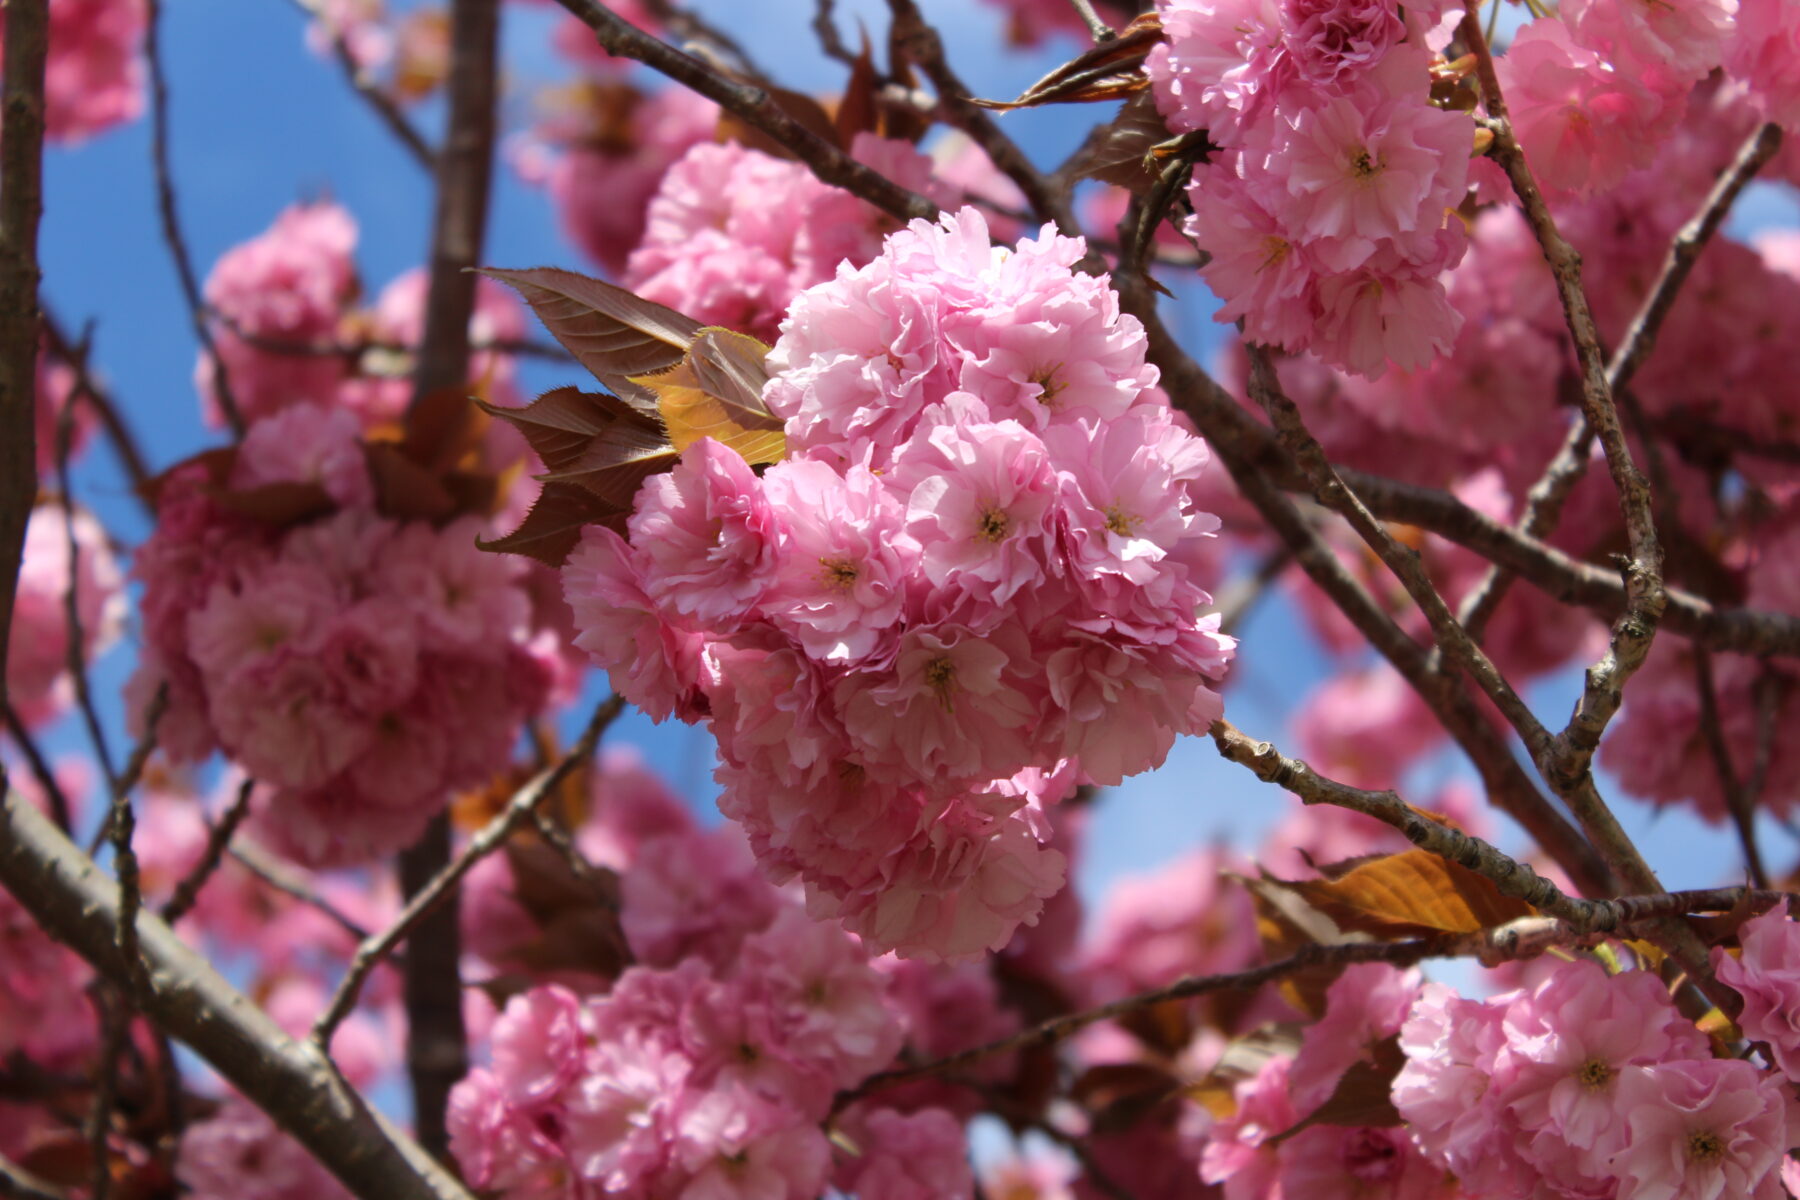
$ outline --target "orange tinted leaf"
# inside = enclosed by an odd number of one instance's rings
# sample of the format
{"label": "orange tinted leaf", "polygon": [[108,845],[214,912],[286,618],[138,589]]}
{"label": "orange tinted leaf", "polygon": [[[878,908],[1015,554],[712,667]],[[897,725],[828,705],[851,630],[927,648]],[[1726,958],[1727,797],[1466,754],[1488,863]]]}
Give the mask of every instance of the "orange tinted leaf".
{"label": "orange tinted leaf", "polygon": [[1344,929],[1361,931],[1380,937],[1404,937],[1437,932],[1471,933],[1534,914],[1530,905],[1501,894],[1489,880],[1468,869],[1418,848],[1401,853],[1379,857],[1359,866],[1335,880],[1287,882],[1279,885],[1301,896]]}
{"label": "orange tinted leaf", "polygon": [[712,438],[735,450],[751,464],[779,462],[786,454],[784,424],[763,405],[760,392],[768,377],[764,362],[769,348],[753,337],[722,328],[710,328],[697,335],[684,360],[674,369],[655,376],[638,376],[634,381],[656,393],[662,418],[677,452],[703,438]]}

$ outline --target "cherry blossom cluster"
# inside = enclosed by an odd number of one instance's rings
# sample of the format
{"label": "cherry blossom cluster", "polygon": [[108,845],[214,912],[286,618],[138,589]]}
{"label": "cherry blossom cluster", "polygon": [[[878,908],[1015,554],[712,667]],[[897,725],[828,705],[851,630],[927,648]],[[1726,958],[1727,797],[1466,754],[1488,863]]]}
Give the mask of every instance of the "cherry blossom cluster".
{"label": "cherry blossom cluster", "polygon": [[1474,130],[1470,116],[1432,104],[1428,33],[1446,5],[1398,5],[1382,0],[1162,0],[1158,7],[1167,37],[1148,63],[1159,108],[1175,132],[1201,131],[1222,150],[1194,173],[1188,194],[1195,210],[1188,231],[1212,258],[1201,273],[1224,304],[1216,319],[1244,322],[1245,336],[1376,378],[1392,365],[1420,367],[1449,350],[1458,325],[1438,277],[1461,259],[1465,243],[1462,225],[1451,213],[1464,199]]}
{"label": "cherry blossom cluster", "polygon": [[[371,307],[358,306],[361,285],[353,257],[359,233],[353,217],[339,205],[324,201],[289,206],[264,233],[232,248],[214,265],[203,292],[216,317],[215,339],[231,392],[246,420],[254,421],[300,403],[351,410],[366,430],[399,422],[411,393],[412,348],[422,339],[426,278],[423,268],[406,272],[384,287]],[[514,358],[492,347],[524,335],[524,315],[514,296],[492,281],[482,280],[470,326],[471,345],[479,349],[469,368],[476,389],[498,403],[516,398]],[[202,352],[194,372],[209,421],[222,424],[212,357]],[[496,450],[518,457],[524,449],[510,433],[496,431]]]}
{"label": "cherry blossom cluster", "polygon": [[[354,416],[301,403],[253,425],[222,488],[212,485],[203,464],[186,467],[168,480],[159,498],[157,530],[136,555],[133,573],[144,585],[142,608],[146,644],[130,690],[141,715],[161,687],[169,696],[158,742],[176,760],[196,760],[218,747],[273,792],[257,807],[258,828],[273,846],[308,864],[353,862],[406,845],[446,803],[450,789],[478,784],[506,763],[521,721],[542,704],[556,669],[554,636],[535,636],[523,565],[478,551],[479,518],[461,517],[443,526],[381,517]],[[314,485],[328,497],[329,513],[292,525],[234,509],[232,496],[280,493],[281,485]]]}
{"label": "cherry blossom cluster", "polygon": [[[756,874],[740,831],[729,825],[702,832],[655,782],[627,773],[578,836],[620,870],[620,917],[636,962],[611,983],[590,979],[534,987],[513,997],[490,1026],[491,1066],[474,1069],[451,1096],[451,1145],[471,1186],[508,1200],[585,1194],[810,1200],[831,1186],[865,1200],[969,1196],[972,1185],[960,1116],[927,1104],[860,1103],[833,1117],[829,1141],[825,1125],[835,1094],[890,1064],[906,1040],[922,1046],[933,1025],[905,1000],[934,990],[924,979],[902,989],[908,964],[878,968],[851,936],[805,917],[796,896],[779,892]],[[505,941],[508,869],[483,884],[482,943],[491,949]],[[977,1016],[979,1008],[961,1007],[958,1017]]]}
{"label": "cherry blossom cluster", "polygon": [[[1610,976],[1597,962],[1580,960],[1556,967],[1537,986],[1482,1002],[1464,999],[1438,984],[1423,988],[1398,1032],[1406,1063],[1394,1083],[1393,1100],[1421,1151],[1474,1195],[1622,1198],[1727,1195],[1780,1200],[1785,1153],[1800,1137],[1795,1102],[1785,1079],[1740,1058],[1714,1056],[1708,1039],[1676,1009],[1655,973],[1637,969]],[[1779,913],[1760,918],[1762,929],[1746,933],[1744,962],[1722,970],[1721,978],[1792,1001],[1795,927]],[[1778,1034],[1778,1045],[1793,1047],[1794,1031],[1785,1015],[1755,1026]]]}
{"label": "cherry blossom cluster", "polygon": [[745,825],[760,862],[778,880],[802,878],[814,916],[838,917],[877,948],[954,959],[997,948],[1063,884],[1062,856],[1044,848],[1047,808],[1079,781],[1110,783],[1159,763],[1178,733],[1204,730],[1220,709],[1212,688],[1232,652],[1197,578],[1214,522],[1188,495],[1209,457],[1155,392],[1143,334],[1104,279],[1073,273],[1084,244],[1047,232],[1012,249],[992,247],[982,215],[971,208],[891,235],[879,259],[798,295],[771,354],[764,400],[784,421],[791,455],[759,476],[730,448],[705,438],[639,491],[627,538],[592,526],[563,572],[580,637],[622,693],[655,717],[709,718],[723,757],[721,809]]}
{"label": "cherry blossom cluster", "polygon": [[[862,267],[879,253],[884,235],[894,229],[892,219],[849,192],[822,183],[803,165],[728,142],[697,144],[668,169],[649,208],[643,240],[627,261],[623,283],[638,295],[663,303],[705,324],[725,326],[773,341],[795,294],[830,280],[841,263]],[[852,155],[896,183],[951,208],[958,206],[963,187],[976,194],[1005,199],[1009,185],[973,143],[962,141],[941,167],[904,141],[859,132],[851,146]]]}
{"label": "cherry blossom cluster", "polygon": [[[6,666],[8,703],[28,727],[49,722],[67,710],[76,697],[70,671],[71,648],[87,663],[118,641],[125,619],[124,575],[111,552],[105,531],[91,515],[79,509],[66,516],[59,504],[40,504],[30,513],[9,638]],[[71,597],[80,639],[78,646],[70,646],[76,631],[69,623]]]}
{"label": "cherry blossom cluster", "polygon": [[48,0],[48,41],[44,83],[45,138],[56,143],[75,144],[140,115],[144,105],[144,65],[139,52],[148,14],[144,0]]}

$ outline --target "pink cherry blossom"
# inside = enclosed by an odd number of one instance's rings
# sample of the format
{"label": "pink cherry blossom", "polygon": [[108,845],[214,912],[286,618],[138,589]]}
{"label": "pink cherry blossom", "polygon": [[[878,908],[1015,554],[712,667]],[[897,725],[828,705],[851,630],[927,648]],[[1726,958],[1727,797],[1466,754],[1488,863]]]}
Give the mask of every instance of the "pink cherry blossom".
{"label": "pink cherry blossom", "polygon": [[1739,0],[1735,29],[1725,55],[1726,70],[1749,85],[1754,98],[1770,119],[1789,126],[1800,120],[1800,58],[1795,55],[1800,43],[1800,14],[1782,0]]}
{"label": "pink cherry blossom", "polygon": [[834,1181],[863,1200],[955,1200],[973,1195],[973,1181],[963,1127],[945,1110],[930,1108],[907,1114],[879,1108],[860,1115],[852,1127],[860,1155],[842,1162]]}
{"label": "pink cherry blossom", "polygon": [[726,630],[747,617],[772,579],[781,531],[780,518],[764,494],[762,484],[737,452],[708,437],[690,445],[673,471],[649,478],[640,489],[630,523],[631,539],[643,557],[647,590],[652,600],[674,617]]}
{"label": "pink cherry blossom", "polygon": [[46,504],[30,510],[9,635],[6,674],[9,702],[27,726],[47,723],[74,702],[73,682],[68,675],[72,633],[68,620],[68,600],[72,586],[80,637],[78,651],[84,662],[92,663],[119,639],[125,616],[124,578],[101,526],[94,517],[79,508],[66,518],[60,505]]}
{"label": "pink cherry blossom", "polygon": [[144,65],[139,53],[147,17],[144,0],[54,0],[48,5],[49,41],[44,84],[46,138],[73,144],[140,115],[144,106]]}
{"label": "pink cherry blossom", "polygon": [[[295,205],[283,211],[266,232],[233,248],[217,261],[205,284],[205,300],[223,319],[214,335],[233,395],[247,419],[256,419],[302,399],[325,404],[347,372],[338,356],[275,352],[258,348],[252,339],[288,343],[300,348],[335,341],[342,312],[357,286],[353,255],[358,229],[347,211],[332,202]],[[212,423],[223,423],[215,398],[212,361],[202,354],[196,368],[196,380]]]}
{"label": "pink cherry blossom", "polygon": [[1701,1058],[1627,1071],[1619,1081],[1619,1116],[1630,1132],[1627,1148],[1611,1157],[1610,1168],[1619,1177],[1620,1193],[1641,1200],[1700,1200],[1704,1197],[1744,1197],[1748,1200],[1778,1200],[1784,1193],[1779,1171],[1794,1137],[1795,1103],[1782,1084],[1744,1061]]}
{"label": "pink cherry blossom", "polygon": [[1743,955],[1735,958],[1721,948],[1713,950],[1713,962],[1719,978],[1744,996],[1744,1010],[1738,1020],[1750,1038],[1768,1044],[1783,1072],[1791,1078],[1800,1077],[1800,1008],[1795,999],[1800,983],[1800,928],[1778,907],[1743,924],[1739,934]]}
{"label": "pink cherry blossom", "polygon": [[1517,136],[1541,183],[1549,189],[1584,194],[1615,185],[1628,171],[1650,164],[1658,144],[1681,114],[1680,90],[1663,94],[1573,42],[1564,21],[1546,16],[1525,27],[1498,61],[1497,70]]}

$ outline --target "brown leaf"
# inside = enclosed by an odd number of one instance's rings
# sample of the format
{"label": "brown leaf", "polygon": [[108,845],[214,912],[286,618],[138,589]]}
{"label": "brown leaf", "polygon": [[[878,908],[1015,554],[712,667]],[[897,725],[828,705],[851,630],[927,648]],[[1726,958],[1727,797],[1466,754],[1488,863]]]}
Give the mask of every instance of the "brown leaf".
{"label": "brown leaf", "polygon": [[1180,1094],[1182,1087],[1180,1081],[1158,1066],[1139,1063],[1111,1063],[1090,1067],[1076,1079],[1071,1088],[1071,1096],[1092,1114],[1091,1129],[1093,1133],[1116,1133],[1129,1129],[1151,1113]]}
{"label": "brown leaf", "polygon": [[365,456],[374,486],[377,510],[384,515],[400,520],[444,521],[458,510],[456,497],[431,471],[407,455],[400,446],[390,443],[378,443],[365,446]]}
{"label": "brown leaf", "polygon": [[644,398],[628,381],[629,376],[666,370],[680,361],[694,335],[701,329],[701,324],[677,312],[604,282],[553,267],[524,270],[483,269],[483,273],[516,289],[556,339],[610,390],[631,404]]}
{"label": "brown leaf", "polygon": [[1075,178],[1093,178],[1125,188],[1135,194],[1146,194],[1157,182],[1161,171],[1153,152],[1171,136],[1151,94],[1147,91],[1130,98],[1100,137],[1089,142],[1071,166]]}
{"label": "brown leaf", "polygon": [[236,445],[202,451],[172,465],[146,482],[140,489],[142,496],[154,508],[159,504],[163,492],[174,476],[192,467],[200,467],[211,485],[221,488],[226,485],[234,468],[238,450]]}
{"label": "brown leaf", "polygon": [[[1369,939],[1366,933],[1346,932],[1328,915],[1320,911],[1292,887],[1272,878],[1238,878],[1251,896],[1256,915],[1257,927],[1265,952],[1271,958],[1284,958],[1308,944],[1332,945]],[[1317,1017],[1324,1013],[1326,991],[1341,972],[1337,967],[1323,965],[1287,973],[1277,982],[1277,991],[1295,1010]]]}
{"label": "brown leaf", "polygon": [[1471,933],[1534,914],[1534,910],[1522,901],[1505,896],[1483,876],[1420,848],[1383,856],[1355,868],[1338,879],[1276,883],[1302,897],[1345,930],[1361,931],[1385,939],[1440,933]]}
{"label": "brown leaf", "polygon": [[764,362],[769,348],[753,337],[714,326],[697,335],[683,361],[672,370],[657,375],[635,377],[634,381],[656,393],[662,418],[677,452],[701,439],[711,437],[734,450],[751,464],[779,462],[786,454],[784,426],[764,405],[760,395],[768,377]]}
{"label": "brown leaf", "polygon": [[1142,69],[1146,57],[1164,37],[1160,19],[1154,12],[1138,16],[1113,39],[1099,44],[1030,85],[1015,101],[974,100],[982,107],[1007,111],[1053,103],[1094,102],[1124,98],[1149,88],[1149,79]]}
{"label": "brown leaf", "polygon": [[517,530],[497,539],[477,541],[478,547],[486,551],[523,554],[553,567],[560,567],[579,541],[583,527],[590,524],[607,524],[621,530],[630,507],[612,504],[576,483],[548,482]]}
{"label": "brown leaf", "polygon": [[403,420],[402,453],[430,472],[442,473],[457,465],[479,442],[485,420],[464,388],[459,386],[438,389],[419,398],[418,402],[410,406]]}
{"label": "brown leaf", "polygon": [[321,484],[308,482],[282,481],[245,489],[216,489],[212,497],[222,508],[263,523],[285,527],[326,515],[336,509],[336,504]]}
{"label": "brown leaf", "polygon": [[860,53],[852,63],[850,76],[836,109],[834,123],[835,139],[840,146],[848,147],[859,132],[880,132],[880,114],[878,103],[880,84],[869,39],[864,29]]}
{"label": "brown leaf", "polygon": [[1340,1078],[1331,1096],[1298,1123],[1269,1140],[1268,1144],[1275,1144],[1313,1126],[1322,1124],[1349,1127],[1389,1127],[1401,1124],[1401,1117],[1391,1099],[1393,1081],[1407,1061],[1396,1034],[1374,1045],[1368,1055],[1352,1064]]}
{"label": "brown leaf", "polygon": [[582,487],[614,508],[629,511],[642,480],[673,467],[678,455],[659,418],[646,415],[617,397],[565,387],[547,393],[522,410],[484,406],[486,411],[518,427],[549,470],[539,477],[547,484],[564,483]]}

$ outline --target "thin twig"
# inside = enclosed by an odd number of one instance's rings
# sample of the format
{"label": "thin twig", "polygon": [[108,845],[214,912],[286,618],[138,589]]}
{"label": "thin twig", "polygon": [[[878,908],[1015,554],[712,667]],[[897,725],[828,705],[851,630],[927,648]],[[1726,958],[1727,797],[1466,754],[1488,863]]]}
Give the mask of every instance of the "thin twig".
{"label": "thin twig", "polygon": [[[940,34],[925,20],[913,0],[887,0],[893,16],[895,36],[930,79],[946,121],[968,135],[985,152],[993,164],[1017,185],[1039,220],[1053,221],[1065,236],[1080,236],[1081,230],[1069,201],[998,126],[988,113],[971,102],[969,90],[949,64]],[[1090,252],[1092,270],[1104,269],[1097,257]]]}
{"label": "thin twig", "polygon": [[0,7],[3,24],[3,64],[0,68],[0,704],[7,700],[7,661],[17,585],[27,526],[38,486],[36,467],[36,381],[40,272],[37,243],[42,207],[42,148],[44,132],[44,76],[48,37],[47,0],[13,0]]}
{"label": "thin twig", "polygon": [[81,556],[76,534],[76,518],[68,469],[73,427],[73,409],[66,405],[59,411],[55,432],[55,462],[58,481],[58,499],[63,519],[67,575],[62,595],[65,627],[65,662],[91,747],[110,791],[117,793],[119,779],[109,742],[95,704],[86,659],[86,640],[80,608]]}
{"label": "thin twig", "polygon": [[321,0],[289,0],[294,6],[326,29],[332,53],[342,70],[346,80],[408,152],[409,156],[427,171],[434,170],[435,154],[393,96],[372,79],[357,62],[344,32],[329,16]]}
{"label": "thin twig", "polygon": [[[109,1200],[112,1182],[111,1129],[118,1088],[118,1071],[131,1020],[131,1009],[119,993],[122,989],[99,983],[94,989],[95,1001],[102,1011],[103,1035],[99,1050],[94,1088],[86,1128],[90,1159],[90,1200]],[[126,959],[128,968],[134,960]]]}
{"label": "thin twig", "polygon": [[640,61],[732,112],[794,153],[823,182],[847,190],[901,220],[935,219],[940,209],[934,201],[901,187],[853,158],[784,112],[765,89],[726,78],[707,64],[637,29],[595,0],[557,0],[560,5],[594,30],[604,48],[610,53]]}
{"label": "thin twig", "polygon": [[69,834],[73,826],[73,806],[56,777],[53,768],[15,709],[9,703],[4,706],[4,719],[9,733],[22,752],[49,805],[52,818],[65,834]]}
{"label": "thin twig", "polygon": [[1714,765],[1726,806],[1737,832],[1744,853],[1746,868],[1754,885],[1759,888],[1769,887],[1768,877],[1759,849],[1755,827],[1754,796],[1740,781],[1723,733],[1718,706],[1718,696],[1711,654],[1703,648],[1696,647],[1694,653],[1694,674],[1700,706],[1700,720],[1703,736]]}
{"label": "thin twig", "polygon": [[1271,587],[1294,562],[1292,550],[1282,546],[1266,554],[1248,576],[1234,580],[1214,604],[1221,616],[1220,632],[1233,634],[1267,595]]}
{"label": "thin twig", "polygon": [[[1613,626],[1612,641],[1601,661],[1588,669],[1584,691],[1566,728],[1557,736],[1552,767],[1571,789],[1587,773],[1605,728],[1622,703],[1625,684],[1645,660],[1667,602],[1650,485],[1634,463],[1616,405],[1606,359],[1581,279],[1580,257],[1560,233],[1510,125],[1491,54],[1476,16],[1467,14],[1458,32],[1474,57],[1489,128],[1494,135],[1492,154],[1508,175],[1527,222],[1551,268],[1580,369],[1582,410],[1604,453],[1624,518],[1630,554],[1622,569],[1627,607]],[[1605,811],[1577,811],[1577,816],[1622,877],[1635,888],[1651,889],[1654,878],[1633,846]]]}
{"label": "thin twig", "polygon": [[835,0],[815,0],[815,12],[811,27],[817,36],[822,50],[827,56],[853,68],[857,60],[844,44],[835,22]]}
{"label": "thin twig", "polygon": [[179,221],[168,146],[168,92],[161,53],[160,38],[163,0],[145,0],[147,7],[144,47],[151,85],[152,156],[162,234],[175,265],[193,329],[208,358],[212,371],[211,385],[219,408],[236,437],[241,438],[246,430],[245,419],[230,384],[227,369],[206,319],[203,295]]}
{"label": "thin twig", "polygon": [[226,846],[225,853],[266,885],[320,912],[360,943],[372,937],[373,933],[297,878],[283,866],[270,859],[252,843],[234,843]]}
{"label": "thin twig", "polygon": [[110,813],[105,824],[114,849],[114,869],[120,888],[118,935],[121,958],[129,972],[126,1000],[134,1005],[148,989],[149,983],[137,943],[137,916],[142,904],[139,867],[133,844],[135,817],[131,796],[155,747],[159,726],[168,706],[168,689],[166,683],[158,687],[146,711],[144,731],[113,786]]}
{"label": "thin twig", "polygon": [[1243,971],[1182,978],[1164,987],[1122,998],[1107,1004],[1053,1018],[1010,1036],[921,1064],[875,1074],[855,1088],[838,1095],[835,1106],[840,1110],[852,1101],[899,1084],[958,1071],[974,1063],[996,1055],[1056,1044],[1099,1022],[1172,1001],[1186,999],[1220,991],[1250,991],[1295,972],[1315,967],[1383,962],[1406,967],[1447,952],[1459,939],[1450,936],[1390,943],[1362,942],[1305,945],[1289,956]]}
{"label": "thin twig", "polygon": [[236,831],[248,814],[250,801],[255,785],[254,779],[246,778],[240,785],[233,803],[210,829],[207,844],[198,863],[181,881],[161,910],[162,919],[172,926],[192,909],[202,889],[219,866]]}
{"label": "thin twig", "polygon": [[[1381,655],[1416,689],[1439,721],[1475,765],[1492,799],[1535,838],[1584,892],[1616,892],[1616,881],[1594,850],[1536,788],[1485,715],[1456,680],[1428,671],[1426,650],[1401,629],[1338,558],[1276,484],[1305,487],[1304,476],[1266,428],[1250,420],[1239,405],[1179,345],[1160,318],[1142,275],[1119,279],[1122,306],[1142,322],[1149,339],[1149,359],[1158,366],[1169,395],[1182,401],[1219,455],[1242,495],[1254,506],[1295,556],[1295,561]],[[1365,495],[1361,476],[1351,485]]]}
{"label": "thin twig", "polygon": [[603,732],[624,708],[624,701],[615,695],[599,705],[576,744],[555,766],[537,776],[510,799],[505,809],[474,835],[462,853],[407,902],[401,913],[386,929],[362,943],[324,1013],[316,1021],[309,1039],[320,1048],[328,1045],[332,1034],[354,1007],[368,974],[428,915],[457,888],[462,879],[475,864],[498,849],[529,818],[531,813],[591,756]]}
{"label": "thin twig", "polygon": [[668,0],[643,0],[652,16],[680,36],[692,42],[709,44],[735,61],[738,68],[747,78],[766,86],[769,82],[768,77],[755,62],[741,42],[700,15]]}
{"label": "thin twig", "polygon": [[75,395],[86,401],[97,415],[140,503],[149,510],[146,490],[154,475],[149,467],[134,433],[110,394],[95,381],[90,367],[88,347],[72,342],[46,305],[42,314],[43,326],[51,352],[74,372],[76,380]]}
{"label": "thin twig", "polygon": [[1401,544],[1345,484],[1307,428],[1296,404],[1282,391],[1266,347],[1248,343],[1251,393],[1268,414],[1279,438],[1311,482],[1315,497],[1324,507],[1341,515],[1395,576],[1429,622],[1437,645],[1457,660],[1506,717],[1536,760],[1546,754],[1551,736],[1502,673],[1463,628],[1424,569],[1419,552]]}
{"label": "thin twig", "polygon": [[[1780,147],[1780,128],[1768,123],[1753,133],[1717,181],[1698,211],[1673,238],[1658,277],[1643,300],[1607,370],[1609,388],[1621,395],[1654,347],[1660,329],[1706,244],[1722,225],[1741,192]],[[1530,492],[1517,529],[1530,538],[1545,539],[1555,530],[1565,500],[1586,470],[1593,433],[1584,414],[1577,414],[1561,448]],[[1479,639],[1514,576],[1495,564],[1465,599],[1458,616],[1472,636]],[[1754,449],[1754,439],[1742,439],[1738,444]]]}
{"label": "thin twig", "polygon": [[1089,0],[1069,0],[1072,6],[1089,31],[1096,44],[1116,40],[1117,32],[1098,16]]}

